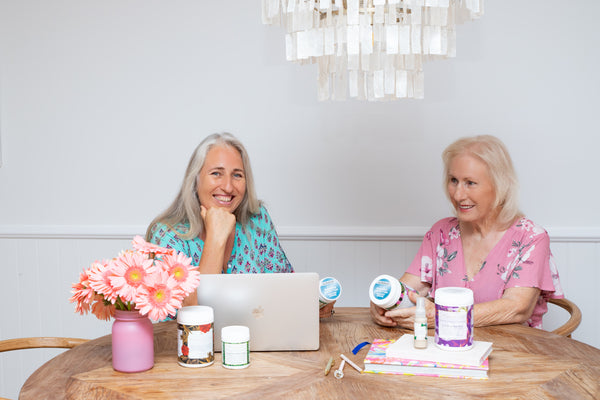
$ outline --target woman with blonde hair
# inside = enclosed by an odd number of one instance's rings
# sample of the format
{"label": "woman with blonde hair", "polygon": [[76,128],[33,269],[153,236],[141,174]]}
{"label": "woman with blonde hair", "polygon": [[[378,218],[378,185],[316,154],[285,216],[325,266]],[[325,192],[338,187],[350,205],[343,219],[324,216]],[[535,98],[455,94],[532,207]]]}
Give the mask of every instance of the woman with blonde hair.
{"label": "woman with blonde hair", "polygon": [[[471,289],[474,295],[473,321],[475,326],[515,323],[526,323],[531,326],[541,328],[543,315],[547,310],[546,299],[563,297],[557,272],[549,246],[549,237],[546,231],[527,218],[518,209],[518,184],[511,158],[503,143],[495,137],[486,135],[458,139],[443,151],[445,192],[457,216],[438,221],[427,233],[415,258],[400,280],[423,296],[435,297],[436,289],[444,287],[465,287]],[[375,321],[381,325],[413,328],[415,307],[387,311],[371,303],[371,313]],[[434,305],[426,301],[429,326],[434,326]]]}

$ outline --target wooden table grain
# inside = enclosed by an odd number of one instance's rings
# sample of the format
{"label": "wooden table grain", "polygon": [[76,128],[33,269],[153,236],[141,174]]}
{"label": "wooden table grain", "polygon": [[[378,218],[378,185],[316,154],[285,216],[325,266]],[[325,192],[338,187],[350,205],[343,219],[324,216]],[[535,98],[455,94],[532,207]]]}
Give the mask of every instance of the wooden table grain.
{"label": "wooden table grain", "polygon": [[320,349],[316,351],[288,352],[251,352],[251,367],[240,370],[225,369],[221,365],[220,353],[216,354],[214,365],[203,368],[186,368],[178,365],[176,359],[176,322],[168,322],[155,325],[155,366],[149,371],[130,374],[115,372],[111,366],[111,339],[110,335],[87,342],[55,357],[31,375],[21,390],[19,399],[226,399],[236,397],[246,399],[378,399],[398,398],[465,399],[497,398],[518,399],[600,399],[600,350],[577,341],[547,332],[518,325],[508,325],[475,329],[475,339],[493,342],[488,381],[450,378],[359,373],[347,365],[342,380],[335,379],[332,373],[324,376],[324,369],[330,356],[336,358],[336,367],[340,362],[339,354],[343,353],[362,368],[367,346],[355,356],[351,351],[357,344],[375,339],[393,339],[408,331],[381,327],[372,322],[367,308],[337,308],[335,317],[320,321]]}

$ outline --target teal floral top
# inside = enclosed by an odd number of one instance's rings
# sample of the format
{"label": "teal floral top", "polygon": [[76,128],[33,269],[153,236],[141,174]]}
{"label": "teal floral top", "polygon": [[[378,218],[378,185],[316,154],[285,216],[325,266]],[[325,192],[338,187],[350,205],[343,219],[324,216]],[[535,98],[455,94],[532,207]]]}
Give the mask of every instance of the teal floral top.
{"label": "teal floral top", "polygon": [[[244,273],[271,273],[294,272],[282,248],[272,221],[266,209],[262,205],[258,214],[253,215],[245,228],[240,223],[236,223],[234,244],[231,255],[227,264],[227,274]],[[178,234],[184,234],[189,228],[189,224],[178,224],[171,228],[165,224],[159,223],[153,229],[150,242],[166,248],[171,248],[192,258],[192,265],[199,265],[204,243],[199,237],[187,240],[182,239]]]}

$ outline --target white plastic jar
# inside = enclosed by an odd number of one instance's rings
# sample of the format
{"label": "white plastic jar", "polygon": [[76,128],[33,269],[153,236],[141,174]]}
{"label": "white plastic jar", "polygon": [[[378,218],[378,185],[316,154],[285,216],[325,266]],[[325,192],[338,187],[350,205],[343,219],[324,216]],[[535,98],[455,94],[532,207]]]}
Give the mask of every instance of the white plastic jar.
{"label": "white plastic jar", "polygon": [[327,277],[320,280],[319,285],[319,308],[322,308],[327,305],[337,300],[341,295],[342,289],[341,285],[338,280],[332,277]]}
{"label": "white plastic jar", "polygon": [[249,327],[235,325],[231,326],[223,327],[221,331],[222,351],[222,363],[223,367],[231,369],[240,369],[248,367],[250,363],[250,351],[249,344],[250,336]]}
{"label": "white plastic jar", "polygon": [[177,314],[178,332],[178,363],[183,366],[188,367],[205,367],[213,364],[214,360],[213,346],[214,334],[214,312],[212,308],[207,306],[188,306],[180,309]]}
{"label": "white plastic jar", "polygon": [[459,287],[447,287],[435,289],[435,334],[434,341],[437,347],[444,350],[455,351],[461,351],[470,349],[473,344],[473,319],[472,314],[474,299],[473,293],[471,289]]}
{"label": "white plastic jar", "polygon": [[376,277],[371,284],[369,290],[369,295],[370,299],[374,304],[387,310],[392,310],[396,308],[402,308],[415,306],[408,296],[408,291],[415,290],[405,285],[396,278],[386,274]]}

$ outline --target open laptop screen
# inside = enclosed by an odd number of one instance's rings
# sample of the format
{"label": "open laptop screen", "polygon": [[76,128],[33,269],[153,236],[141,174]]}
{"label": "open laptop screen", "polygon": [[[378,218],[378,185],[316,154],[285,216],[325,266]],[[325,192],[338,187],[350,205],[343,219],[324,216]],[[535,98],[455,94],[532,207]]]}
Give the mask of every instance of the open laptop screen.
{"label": "open laptop screen", "polygon": [[198,304],[212,307],[214,311],[214,351],[221,351],[221,327],[235,325],[248,326],[250,331],[250,351],[274,351],[317,350],[319,346],[319,316],[318,293],[319,277],[317,273],[267,273],[265,274],[227,274],[201,275],[200,283],[197,290],[198,296]]}

